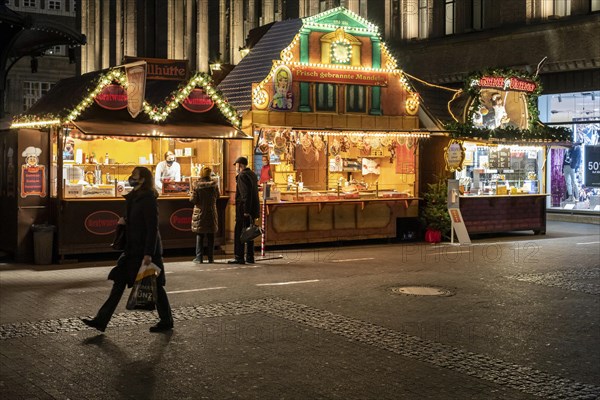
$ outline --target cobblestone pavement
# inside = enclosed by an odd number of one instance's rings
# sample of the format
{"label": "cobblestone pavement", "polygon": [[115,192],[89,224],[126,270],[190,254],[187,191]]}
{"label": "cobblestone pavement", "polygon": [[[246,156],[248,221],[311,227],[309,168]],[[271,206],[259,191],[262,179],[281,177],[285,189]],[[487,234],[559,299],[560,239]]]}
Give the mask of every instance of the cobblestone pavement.
{"label": "cobblestone pavement", "polygon": [[[155,312],[125,311],[122,302],[104,334],[89,328],[79,320],[94,312],[108,294],[110,262],[98,265],[48,266],[0,265],[0,398],[12,400],[57,399],[305,399],[600,399],[600,232],[586,226],[554,224],[548,236],[495,242],[481,240],[470,247],[383,244],[285,253],[282,259],[237,268],[220,263],[198,266],[189,261],[167,261],[167,289],[173,309],[176,330],[168,334],[151,334],[146,329],[158,319]],[[407,296],[390,291],[398,286],[437,287],[450,290],[453,296]]]}
{"label": "cobblestone pavement", "polygon": [[[396,331],[387,328],[279,298],[268,298],[250,301],[212,304],[205,306],[185,307],[174,309],[174,319],[178,322],[202,319],[263,313],[274,316],[305,326],[330,333],[352,342],[364,344],[436,367],[447,369],[488,381],[500,386],[547,399],[595,399],[600,398],[600,386],[582,383],[550,374],[529,367],[511,363],[482,354],[478,354]],[[78,317],[65,319],[34,322],[0,325],[0,339],[11,344],[13,339],[88,330]],[[119,313],[112,321],[110,328],[120,329],[143,324],[149,324],[156,320],[154,313],[142,312]],[[268,333],[262,328],[252,327],[248,332],[256,336],[263,336]],[[3,368],[12,368],[5,358]],[[232,331],[231,335],[241,337],[240,332]],[[276,334],[272,331],[270,335],[274,339]],[[312,333],[315,338],[319,333]]]}
{"label": "cobblestone pavement", "polygon": [[594,295],[600,295],[600,284],[596,282],[590,282],[590,280],[600,278],[600,268],[596,268],[584,269],[580,268],[569,270],[543,273],[525,274],[519,274],[507,277],[516,280],[538,284],[542,285],[562,288],[568,290],[578,291]]}

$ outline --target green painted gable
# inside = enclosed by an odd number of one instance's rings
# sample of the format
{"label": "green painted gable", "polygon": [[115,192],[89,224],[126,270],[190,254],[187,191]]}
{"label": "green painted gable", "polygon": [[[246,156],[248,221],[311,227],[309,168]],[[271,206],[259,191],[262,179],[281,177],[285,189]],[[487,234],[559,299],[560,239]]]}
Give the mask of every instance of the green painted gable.
{"label": "green painted gable", "polygon": [[345,31],[355,34],[378,34],[378,27],[353,12],[342,7],[338,7],[310,17],[303,18],[304,28],[314,30],[319,30],[332,31],[340,27],[344,28]]}

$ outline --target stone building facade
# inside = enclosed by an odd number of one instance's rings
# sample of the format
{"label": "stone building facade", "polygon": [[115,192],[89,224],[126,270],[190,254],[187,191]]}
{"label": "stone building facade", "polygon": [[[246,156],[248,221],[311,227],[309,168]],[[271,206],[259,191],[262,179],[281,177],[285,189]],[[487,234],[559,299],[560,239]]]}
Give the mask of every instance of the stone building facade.
{"label": "stone building facade", "polygon": [[[75,52],[71,51],[71,57],[69,57],[69,48],[65,45],[53,47],[35,57],[24,57],[17,61],[9,70],[6,83],[6,99],[5,108],[6,116],[16,115],[24,112],[48,91],[58,80],[78,74],[79,67],[76,62]],[[42,19],[58,26],[65,26],[75,29],[77,25],[75,8],[76,4],[74,0],[8,0],[5,5],[10,9],[24,15],[29,15],[38,20]]]}

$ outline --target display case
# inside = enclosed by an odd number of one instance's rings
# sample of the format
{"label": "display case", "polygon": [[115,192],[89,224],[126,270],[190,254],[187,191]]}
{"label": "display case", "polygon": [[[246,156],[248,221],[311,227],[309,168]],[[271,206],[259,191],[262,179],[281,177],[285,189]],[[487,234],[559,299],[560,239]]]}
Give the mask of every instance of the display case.
{"label": "display case", "polygon": [[544,193],[544,186],[541,180],[543,167],[545,160],[545,154],[542,147],[509,145],[492,145],[465,142],[464,146],[465,152],[465,160],[462,170],[456,172],[455,176],[460,182],[462,194],[467,195],[505,195],[538,194]]}
{"label": "display case", "polygon": [[[159,192],[161,196],[187,197],[195,179],[199,177],[201,169],[206,165],[212,169],[212,178],[218,181],[220,190],[222,194],[221,176],[223,139],[174,139],[144,138],[124,136],[90,137],[73,130],[67,130],[59,147],[55,134],[52,152],[51,195],[58,198],[58,190],[61,190],[61,197],[65,199],[88,198],[119,198],[133,189],[128,185],[128,178],[134,168],[140,166],[148,168],[154,174],[158,163],[163,159],[166,151],[173,151],[180,168],[182,178],[178,181],[166,182]],[[62,170],[58,171],[58,157],[62,157]]]}
{"label": "display case", "polygon": [[465,159],[462,170],[456,172],[455,177],[459,180],[461,195],[459,203],[465,226],[470,234],[475,234],[530,230],[537,234],[544,234],[546,230],[546,195],[544,194],[543,169],[545,162],[544,147],[530,146],[474,143],[466,142],[463,146],[465,151]]}

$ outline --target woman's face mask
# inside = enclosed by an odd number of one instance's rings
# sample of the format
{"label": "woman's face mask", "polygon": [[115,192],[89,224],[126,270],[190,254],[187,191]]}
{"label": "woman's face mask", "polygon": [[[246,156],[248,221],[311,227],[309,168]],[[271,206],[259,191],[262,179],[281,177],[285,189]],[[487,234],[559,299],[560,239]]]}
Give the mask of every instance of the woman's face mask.
{"label": "woman's face mask", "polygon": [[128,182],[130,186],[134,188],[138,186],[140,182],[138,181],[140,180],[136,179],[132,176],[131,175],[128,179]]}

